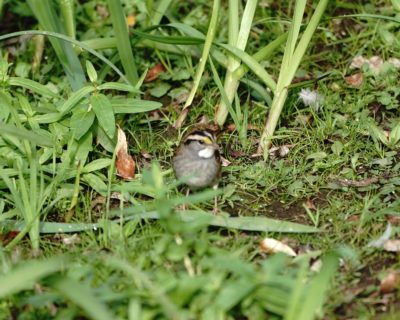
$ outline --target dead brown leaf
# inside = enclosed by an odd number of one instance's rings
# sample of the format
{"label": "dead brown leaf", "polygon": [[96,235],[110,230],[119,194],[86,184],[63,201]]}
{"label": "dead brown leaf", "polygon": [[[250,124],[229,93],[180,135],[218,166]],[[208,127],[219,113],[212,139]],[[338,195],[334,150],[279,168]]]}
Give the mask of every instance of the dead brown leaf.
{"label": "dead brown leaf", "polygon": [[355,214],[357,215],[352,215],[347,218],[346,220],[352,222],[356,222],[360,221],[360,215]]}
{"label": "dead brown leaf", "polygon": [[124,179],[128,179],[129,180],[134,178],[135,174],[135,162],[132,157],[128,153],[128,147],[127,143],[126,136],[122,129],[118,128],[118,139],[116,149],[116,164],[117,174]]}
{"label": "dead brown leaf", "polygon": [[349,85],[355,87],[360,87],[363,83],[363,74],[361,73],[357,73],[350,76],[345,77],[345,82]]}
{"label": "dead brown leaf", "polygon": [[[232,124],[227,125],[226,130],[229,133],[231,133],[235,131],[236,129],[236,125],[234,123],[230,123]],[[258,131],[256,132],[261,132],[260,128],[257,127],[257,126],[250,124],[247,125],[247,130]]]}
{"label": "dead brown leaf", "polygon": [[312,115],[310,114],[300,114],[296,116],[295,121],[297,123],[302,124],[300,125],[305,125],[310,123],[312,119]]}
{"label": "dead brown leaf", "polygon": [[144,80],[144,82],[151,82],[157,79],[159,75],[165,71],[163,64],[159,63],[149,69]]}
{"label": "dead brown leaf", "polygon": [[260,244],[260,250],[263,252],[271,254],[272,253],[276,253],[281,252],[293,257],[297,256],[296,252],[290,247],[282,242],[272,238],[264,238]]}
{"label": "dead brown leaf", "polygon": [[270,148],[269,150],[269,154],[270,158],[283,158],[287,156],[290,150],[290,148],[294,147],[294,144],[286,144],[288,145],[284,145]]}
{"label": "dead brown leaf", "polygon": [[371,70],[375,73],[379,73],[382,67],[384,62],[382,58],[378,56],[372,56],[368,61],[369,66]]}
{"label": "dead brown leaf", "polygon": [[380,293],[384,294],[392,292],[395,290],[400,287],[400,271],[398,270],[392,270],[386,277],[381,280],[380,285]]}
{"label": "dead brown leaf", "polygon": [[361,68],[364,63],[367,63],[368,59],[364,58],[364,57],[359,55],[359,56],[354,57],[350,65],[350,68],[354,68],[358,69]]}
{"label": "dead brown leaf", "polygon": [[305,205],[308,209],[312,210],[316,210],[317,209],[313,200],[311,199],[307,199],[306,203],[305,201]]}
{"label": "dead brown leaf", "polygon": [[387,215],[386,218],[386,220],[392,224],[394,226],[400,226],[400,216],[396,215]]}
{"label": "dead brown leaf", "polygon": [[225,158],[221,156],[220,155],[221,161],[221,163],[222,167],[226,167],[230,165],[231,163],[230,161]]}

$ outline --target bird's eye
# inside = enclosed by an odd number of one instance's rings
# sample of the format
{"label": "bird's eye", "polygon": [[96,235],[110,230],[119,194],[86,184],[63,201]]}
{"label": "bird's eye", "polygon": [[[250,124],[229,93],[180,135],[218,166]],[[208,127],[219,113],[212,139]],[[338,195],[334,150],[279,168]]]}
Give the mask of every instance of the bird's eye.
{"label": "bird's eye", "polygon": [[203,140],[199,140],[199,144],[204,145],[204,141]]}

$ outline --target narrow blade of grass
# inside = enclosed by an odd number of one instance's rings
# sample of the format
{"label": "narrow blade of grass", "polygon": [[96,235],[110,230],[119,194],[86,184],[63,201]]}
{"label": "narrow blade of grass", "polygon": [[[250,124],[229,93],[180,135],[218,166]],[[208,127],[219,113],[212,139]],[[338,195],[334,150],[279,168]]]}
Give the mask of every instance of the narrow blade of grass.
{"label": "narrow blade of grass", "polygon": [[131,47],[128,32],[128,28],[122,6],[120,0],[109,0],[107,1],[110,12],[110,15],[113,26],[115,36],[120,59],[125,71],[127,77],[132,85],[136,84],[138,80],[138,74]]}
{"label": "narrow blade of grass", "polygon": [[[314,227],[291,222],[261,217],[228,217],[220,215],[218,216],[200,210],[196,211],[187,210],[182,212],[177,213],[183,221],[191,222],[199,218],[209,217],[209,226],[216,226],[230,229],[234,229],[250,231],[276,232],[291,233],[316,233],[321,231]],[[103,227],[103,223],[68,223],[40,222],[40,233],[63,233],[78,232],[92,230],[97,230]],[[129,208],[121,210],[116,210],[110,211],[110,217],[118,217],[122,214],[125,221],[137,219],[161,219],[157,211],[142,212],[146,209],[142,207],[135,208]],[[5,220],[0,222],[1,225],[11,230],[19,231],[26,225],[23,221]],[[111,221],[111,223],[120,223],[120,221]]]}
{"label": "narrow blade of grass", "polygon": [[181,126],[185,119],[187,114],[188,113],[183,111],[188,108],[192,103],[198,88],[202,75],[204,71],[205,67],[214,38],[216,32],[218,19],[220,6],[220,0],[214,0],[212,12],[207,34],[203,49],[202,55],[199,63],[192,88],[186,101],[180,116],[175,123],[175,127],[178,128]]}
{"label": "narrow blade of grass", "polygon": [[[50,38],[51,43],[59,60],[62,65],[67,76],[70,84],[73,90],[78,90],[85,84],[86,80],[84,72],[76,53],[71,44],[58,39]],[[53,6],[54,2],[47,0],[28,0],[28,3],[42,27],[46,30],[63,34],[64,31],[59,18],[56,14]]]}
{"label": "narrow blade of grass", "polygon": [[[57,38],[73,44],[80,48],[81,48],[89,52],[98,58],[105,63],[117,73],[121,78],[125,82],[129,84],[129,81],[124,75],[110,60],[106,58],[101,54],[94,50],[83,42],[73,39],[60,33],[48,31],[27,30],[23,31],[15,32],[3,35],[0,36],[0,41],[6,39],[26,35],[42,35]],[[77,90],[81,87],[79,87],[73,90]],[[77,63],[80,65],[79,59]]]}

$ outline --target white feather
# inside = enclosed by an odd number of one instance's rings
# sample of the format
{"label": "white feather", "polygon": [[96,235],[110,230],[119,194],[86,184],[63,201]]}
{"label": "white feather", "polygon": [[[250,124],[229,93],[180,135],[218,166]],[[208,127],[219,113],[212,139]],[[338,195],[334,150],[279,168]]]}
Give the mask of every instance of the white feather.
{"label": "white feather", "polygon": [[203,158],[209,158],[213,156],[214,154],[214,149],[212,148],[205,148],[201,150],[198,153],[199,156]]}

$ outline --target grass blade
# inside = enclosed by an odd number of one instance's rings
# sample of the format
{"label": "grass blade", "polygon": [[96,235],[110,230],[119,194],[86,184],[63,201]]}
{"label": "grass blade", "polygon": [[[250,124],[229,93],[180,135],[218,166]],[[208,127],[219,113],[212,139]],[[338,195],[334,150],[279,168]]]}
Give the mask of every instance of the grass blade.
{"label": "grass blade", "polygon": [[[291,222],[261,217],[232,217],[216,216],[204,211],[196,211],[188,210],[186,211],[177,213],[183,221],[190,222],[199,218],[204,219],[205,217],[209,218],[209,225],[232,229],[252,231],[295,233],[315,233],[321,231],[314,227]],[[103,223],[68,223],[40,222],[40,233],[63,233],[78,232],[92,230],[96,230],[103,227]],[[160,214],[156,211],[152,211],[144,212],[146,208],[140,207],[135,208],[128,208],[121,210],[110,211],[110,217],[119,217],[124,214],[124,221],[139,219],[160,219]],[[25,225],[23,221],[5,220],[0,222],[1,225],[9,229],[18,231],[23,229]],[[118,221],[111,221],[111,223],[121,223]]]}
{"label": "grass blade", "polygon": [[206,38],[204,45],[203,50],[194,80],[193,86],[188,98],[185,103],[180,115],[176,121],[174,125],[177,129],[181,126],[185,119],[187,114],[187,109],[192,103],[195,95],[199,86],[202,75],[204,71],[214,37],[216,32],[219,12],[220,4],[220,0],[214,0],[211,18]]}
{"label": "grass blade", "polygon": [[110,12],[110,16],[113,26],[115,36],[120,59],[125,71],[125,73],[131,85],[135,85],[138,80],[138,74],[131,47],[128,32],[128,28],[122,6],[120,0],[109,0],[107,1]]}
{"label": "grass blade", "polygon": [[[3,35],[0,36],[0,41],[6,39],[26,35],[40,35],[52,37],[63,40],[72,44],[89,52],[105,63],[117,73],[121,78],[125,82],[129,84],[130,83],[124,75],[110,60],[106,58],[101,54],[94,50],[89,46],[84,43],[71,38],[60,33],[48,31],[27,30],[23,31],[15,32]],[[79,65],[80,66],[79,59],[78,61]],[[73,90],[78,90],[78,88]]]}
{"label": "grass blade", "polygon": [[[85,84],[86,80],[84,72],[76,53],[71,44],[58,39],[50,38],[51,43],[59,60],[63,67],[70,84],[73,90],[77,90]],[[56,14],[53,6],[53,2],[48,0],[28,0],[28,3],[42,27],[46,30],[64,34],[64,31],[59,18]]]}

